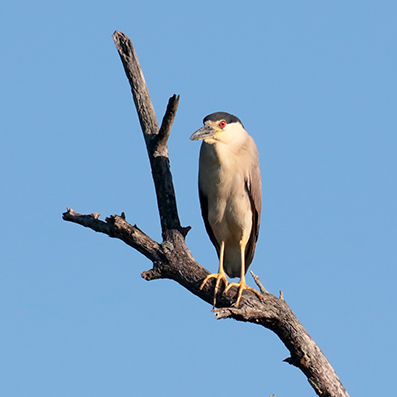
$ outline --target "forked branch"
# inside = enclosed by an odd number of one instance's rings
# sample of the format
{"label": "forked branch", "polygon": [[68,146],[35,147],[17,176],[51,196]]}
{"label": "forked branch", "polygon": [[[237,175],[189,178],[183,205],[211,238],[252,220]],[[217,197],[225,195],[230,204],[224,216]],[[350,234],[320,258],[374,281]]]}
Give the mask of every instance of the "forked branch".
{"label": "forked branch", "polygon": [[[113,37],[130,84],[149,156],[156,193],[163,237],[162,243],[157,243],[138,228],[126,222],[124,214],[111,216],[104,221],[100,220],[99,214],[81,215],[69,208],[63,215],[64,220],[74,222],[123,241],[140,252],[153,262],[153,268],[141,274],[147,280],[166,278],[174,280],[205,301],[213,304],[214,282],[209,281],[201,291],[200,285],[209,272],[196,262],[185,243],[185,237],[190,228],[181,226],[178,214],[175,195],[170,168],[167,143],[180,98],[175,95],[170,98],[160,129],[159,127],[140,65],[132,43],[124,33],[116,31]],[[262,290],[262,300],[250,291],[244,291],[239,308],[232,307],[236,297],[237,288],[233,288],[226,293],[220,294],[216,299],[217,307],[213,310],[218,319],[227,318],[258,324],[275,332],[290,352],[290,357],[285,361],[301,369],[318,395],[329,397],[348,397],[347,392],[327,359],[296,317],[284,299],[276,297]]]}

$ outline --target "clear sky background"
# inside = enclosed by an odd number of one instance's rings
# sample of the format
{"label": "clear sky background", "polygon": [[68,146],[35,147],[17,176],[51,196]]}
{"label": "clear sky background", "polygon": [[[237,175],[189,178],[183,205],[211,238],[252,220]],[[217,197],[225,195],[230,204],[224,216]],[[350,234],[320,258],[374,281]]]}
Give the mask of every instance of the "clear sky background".
{"label": "clear sky background", "polygon": [[3,1],[0,6],[0,119],[1,132],[0,155],[1,186],[0,205],[0,395],[9,397],[160,396],[306,396],[315,395],[302,372],[282,361],[290,354],[273,332],[250,324],[216,320],[209,306],[170,280],[144,282],[139,273],[152,267],[147,259],[121,242],[60,219],[67,206],[81,213],[100,212],[101,218],[124,211],[128,220],[159,241],[160,229],[150,169],[130,89],[111,35],[115,29],[125,32],[135,45],[159,120],[171,95],[181,94],[180,105],[168,146],[182,225],[192,227],[186,242],[199,263],[214,272],[217,268],[217,256],[205,232],[200,213],[197,188],[198,143],[188,140],[207,114],[221,110],[236,114],[256,141],[260,154],[263,184],[262,228],[252,268],[270,292],[277,295],[279,290],[334,367],[351,396],[393,395],[396,381],[397,227],[396,207],[397,91],[397,1],[86,1]]}

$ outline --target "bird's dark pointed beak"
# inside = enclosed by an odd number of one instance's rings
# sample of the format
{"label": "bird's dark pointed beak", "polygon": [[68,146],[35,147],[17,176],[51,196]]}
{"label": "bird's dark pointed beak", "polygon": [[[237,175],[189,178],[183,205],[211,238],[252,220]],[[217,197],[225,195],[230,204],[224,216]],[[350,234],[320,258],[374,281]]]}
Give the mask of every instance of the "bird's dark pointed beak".
{"label": "bird's dark pointed beak", "polygon": [[202,140],[215,134],[216,130],[212,127],[208,125],[204,125],[204,126],[192,134],[190,138],[190,141],[193,141]]}

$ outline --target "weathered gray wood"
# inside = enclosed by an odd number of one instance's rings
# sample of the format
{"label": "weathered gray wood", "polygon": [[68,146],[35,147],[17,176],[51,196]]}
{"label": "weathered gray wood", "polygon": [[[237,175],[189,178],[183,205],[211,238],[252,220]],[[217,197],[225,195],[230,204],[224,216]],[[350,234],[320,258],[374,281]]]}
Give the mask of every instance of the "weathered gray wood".
{"label": "weathered gray wood", "polygon": [[186,235],[189,228],[181,228],[176,202],[175,194],[170,167],[167,142],[179,102],[179,96],[174,95],[170,99],[160,130],[145,80],[135,50],[131,41],[124,33],[115,30],[113,37],[128,79],[139,118],[145,141],[152,171],[161,223],[163,238],[170,230],[177,230]]}
{"label": "weathered gray wood", "polygon": [[90,228],[95,231],[106,234],[113,238],[117,238],[123,241],[128,245],[137,250],[153,262],[159,262],[165,259],[161,249],[161,245],[149,237],[136,226],[131,225],[125,220],[125,216],[124,212],[121,216],[113,215],[107,218],[105,222],[99,219],[100,214],[96,213],[85,215],[80,214],[76,212],[71,208],[67,208],[67,211],[63,215],[63,219]]}
{"label": "weathered gray wood", "polygon": [[[64,220],[74,222],[122,240],[140,252],[153,262],[153,268],[141,274],[147,280],[166,278],[174,280],[205,301],[212,304],[215,280],[210,280],[201,291],[200,285],[209,272],[195,261],[185,243],[185,236],[189,229],[180,226],[168,155],[167,142],[180,98],[176,96],[171,97],[160,130],[157,123],[141,68],[131,42],[123,33],[115,32],[113,36],[131,86],[135,103],[144,135],[152,170],[152,174],[155,185],[163,235],[163,242],[159,244],[146,235],[138,228],[127,223],[124,215],[106,218],[106,222],[99,220],[99,214],[81,215],[70,209],[62,215]],[[248,290],[244,291],[239,308],[233,307],[238,290],[234,287],[225,294],[220,293],[216,300],[217,308],[213,310],[218,319],[227,318],[258,324],[275,332],[290,352],[291,356],[285,361],[301,369],[317,394],[323,397],[348,397],[348,394],[332,367],[322,352],[298,320],[282,296],[278,298],[264,291],[260,300],[254,293]]]}

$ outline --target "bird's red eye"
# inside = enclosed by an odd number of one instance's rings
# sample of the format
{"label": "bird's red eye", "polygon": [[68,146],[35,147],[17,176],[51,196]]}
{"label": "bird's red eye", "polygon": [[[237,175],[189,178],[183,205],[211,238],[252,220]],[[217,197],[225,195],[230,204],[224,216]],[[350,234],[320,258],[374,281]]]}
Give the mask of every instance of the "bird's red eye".
{"label": "bird's red eye", "polygon": [[226,125],[226,121],[222,120],[219,124],[219,126],[223,129]]}

